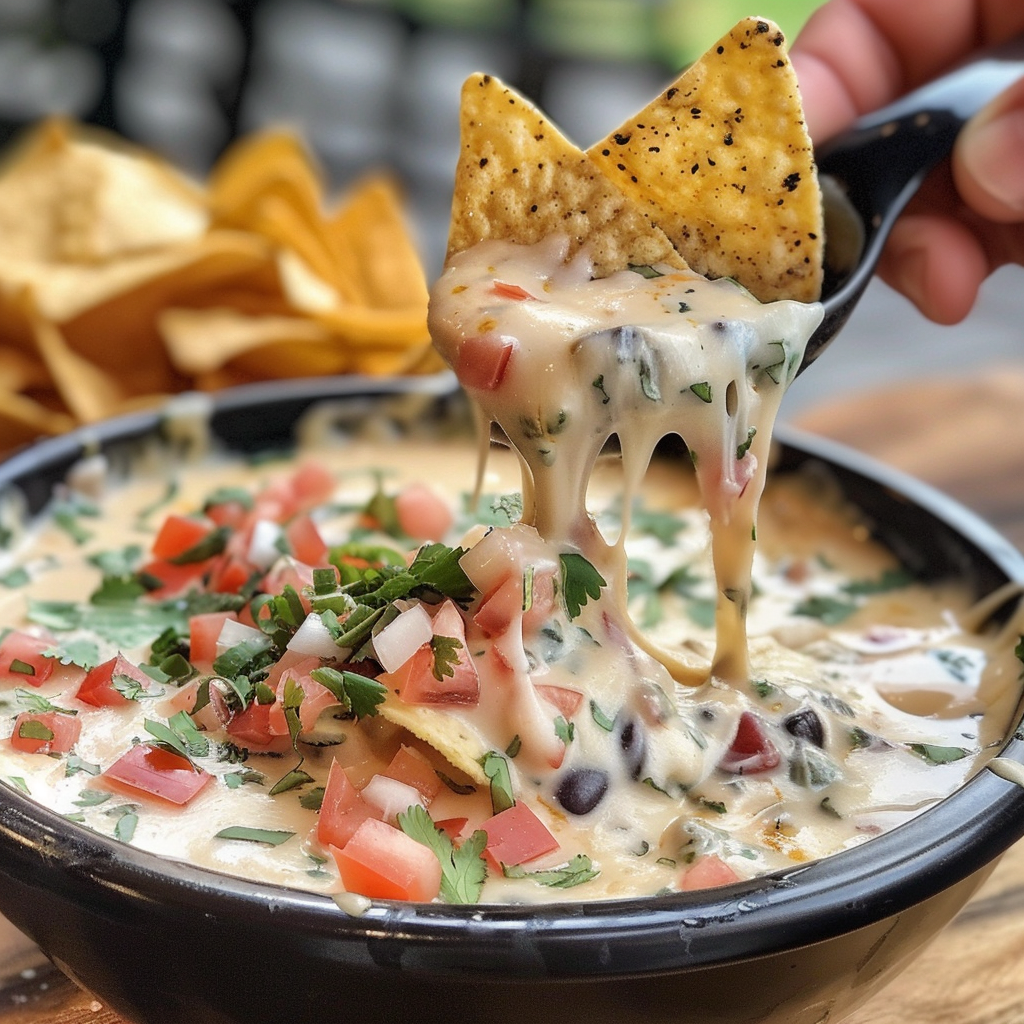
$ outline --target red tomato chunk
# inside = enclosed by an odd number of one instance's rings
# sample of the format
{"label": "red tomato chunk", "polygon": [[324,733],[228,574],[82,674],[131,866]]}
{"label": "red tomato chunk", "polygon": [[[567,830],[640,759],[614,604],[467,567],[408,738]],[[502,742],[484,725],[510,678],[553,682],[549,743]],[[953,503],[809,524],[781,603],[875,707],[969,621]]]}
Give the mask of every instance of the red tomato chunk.
{"label": "red tomato chunk", "polygon": [[130,698],[116,688],[115,683],[119,681],[128,687],[137,686],[147,690],[151,680],[142,670],[118,653],[116,657],[89,670],[79,686],[76,696],[79,700],[96,707],[118,706],[130,703]]}
{"label": "red tomato chunk", "polygon": [[209,774],[195,767],[185,758],[173,752],[145,744],[138,744],[130,749],[102,773],[102,777],[109,781],[139,792],[151,795],[178,805],[184,805],[197,795],[212,778]]}
{"label": "red tomato chunk", "polygon": [[20,684],[39,686],[50,677],[57,661],[43,653],[53,647],[53,641],[18,631],[11,631],[0,642],[0,678]]}
{"label": "red tomato chunk", "polygon": [[53,754],[68,753],[80,737],[81,723],[79,717],[58,712],[29,713],[25,712],[18,715],[10,741],[13,748],[28,753]]}
{"label": "red tomato chunk", "polygon": [[716,887],[729,884],[738,881],[739,877],[733,869],[716,855],[710,854],[700,858],[682,874],[679,884],[679,888],[684,891],[689,891]]}
{"label": "red tomato chunk", "polygon": [[512,807],[495,815],[483,822],[480,828],[488,834],[484,855],[493,868],[500,873],[502,864],[518,865],[558,849],[559,843],[525,803],[517,803]]}
{"label": "red tomato chunk", "polygon": [[169,560],[181,555],[204,539],[214,528],[213,522],[205,518],[195,518],[171,514],[164,521],[154,540],[152,547],[152,555],[159,560]]}
{"label": "red tomato chunk", "polygon": [[433,852],[398,829],[381,821],[370,818],[362,823],[343,849],[330,848],[347,891],[374,898],[428,902],[436,898],[440,891],[441,865]]}

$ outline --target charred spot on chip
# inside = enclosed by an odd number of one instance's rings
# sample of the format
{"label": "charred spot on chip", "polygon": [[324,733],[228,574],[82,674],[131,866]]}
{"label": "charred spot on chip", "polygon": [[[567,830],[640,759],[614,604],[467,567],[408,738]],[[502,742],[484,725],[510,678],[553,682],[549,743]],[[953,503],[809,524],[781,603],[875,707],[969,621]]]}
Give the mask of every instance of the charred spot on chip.
{"label": "charred spot on chip", "polygon": [[631,134],[616,134],[613,136],[615,143],[621,146],[629,143],[631,137]]}
{"label": "charred spot on chip", "polygon": [[801,179],[800,172],[792,172],[783,180],[782,185],[783,188],[790,192],[795,191],[799,184]]}
{"label": "charred spot on chip", "polygon": [[488,162],[488,158],[484,157],[479,160],[479,167],[482,168],[486,166]]}

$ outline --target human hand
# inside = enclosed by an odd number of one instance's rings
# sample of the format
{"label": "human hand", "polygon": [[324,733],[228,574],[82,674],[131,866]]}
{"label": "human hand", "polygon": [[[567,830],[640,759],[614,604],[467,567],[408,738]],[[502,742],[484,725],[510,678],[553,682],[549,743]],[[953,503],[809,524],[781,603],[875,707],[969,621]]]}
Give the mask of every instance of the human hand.
{"label": "human hand", "polygon": [[[928,317],[940,323],[956,323],[969,313],[983,280],[996,268],[1007,263],[1024,264],[1024,79],[1001,94],[964,127],[950,162],[934,171],[892,231],[878,269],[881,277],[909,298]],[[1024,31],[1024,0],[830,0],[812,16],[792,47],[792,59],[799,78],[809,131],[818,144],[850,125],[858,116],[878,108],[940,74],[975,49],[1006,40]]]}

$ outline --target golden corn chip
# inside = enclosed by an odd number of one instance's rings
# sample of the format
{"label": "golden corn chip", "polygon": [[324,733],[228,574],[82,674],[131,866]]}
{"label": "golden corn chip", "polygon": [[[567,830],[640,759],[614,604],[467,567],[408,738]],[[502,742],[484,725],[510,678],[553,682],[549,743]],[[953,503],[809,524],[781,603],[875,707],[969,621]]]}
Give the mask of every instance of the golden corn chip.
{"label": "golden corn chip", "polygon": [[220,159],[212,170],[208,180],[210,206],[217,223],[244,229],[250,227],[260,205],[269,197],[276,197],[304,219],[308,227],[314,230],[320,221],[323,191],[319,171],[315,168],[300,141],[290,133],[270,130],[235,142]]}
{"label": "golden corn chip", "polygon": [[804,124],[797,83],[780,29],[766,19],[744,19],[643,110],[587,151],[608,177],[646,210],[694,269],[705,276],[734,278],[762,301],[784,298],[813,301],[820,295],[824,238],[820,197],[811,143]]}
{"label": "golden corn chip", "polygon": [[487,239],[502,239],[521,244],[534,244],[555,233],[569,235],[569,258],[586,246],[598,278],[631,265],[666,263],[684,270],[685,264],[666,237],[637,205],[611,181],[591,158],[574,146],[530,103],[490,75],[472,75],[463,86],[461,112],[461,151],[457,166],[448,249],[449,257]]}
{"label": "golden corn chip", "polygon": [[386,720],[404,728],[427,743],[479,785],[487,785],[488,781],[479,761],[489,752],[479,738],[471,732],[453,716],[428,707],[408,705],[389,693],[383,703],[378,706],[378,711]]}
{"label": "golden corn chip", "polygon": [[57,326],[35,315],[32,322],[37,347],[41,358],[48,370],[56,388],[70,412],[81,423],[95,422],[119,412],[125,397],[115,377],[71,351]]}
{"label": "golden corn chip", "polygon": [[159,326],[175,367],[185,374],[207,374],[257,350],[271,346],[279,363],[268,376],[303,376],[312,374],[311,365],[328,362],[333,366],[344,361],[335,356],[328,360],[320,358],[305,359],[299,354],[310,346],[331,347],[333,343],[330,331],[313,321],[292,317],[248,316],[228,308],[195,310],[171,308],[159,315]]}
{"label": "golden corn chip", "polygon": [[427,346],[430,341],[426,323],[426,307],[415,307],[404,309],[374,309],[352,306],[343,306],[317,315],[317,320],[352,346],[362,348],[373,347],[382,351],[401,350],[420,345]]}
{"label": "golden corn chip", "polygon": [[90,264],[131,253],[138,253],[201,237],[207,228],[209,219],[202,191],[167,165],[97,129],[74,128],[58,118],[43,123],[12,153],[0,176],[0,257],[5,265],[21,260],[44,263],[77,263]]}
{"label": "golden corn chip", "polygon": [[424,271],[403,212],[398,187],[389,177],[377,176],[359,181],[327,224],[336,260],[345,265],[357,283],[361,303],[379,309],[394,309],[427,306],[428,288]]}
{"label": "golden corn chip", "polygon": [[66,414],[55,410],[23,394],[15,392],[0,393],[0,438],[5,449],[9,449],[31,442],[42,436],[54,436],[74,428],[76,424],[74,419]]}

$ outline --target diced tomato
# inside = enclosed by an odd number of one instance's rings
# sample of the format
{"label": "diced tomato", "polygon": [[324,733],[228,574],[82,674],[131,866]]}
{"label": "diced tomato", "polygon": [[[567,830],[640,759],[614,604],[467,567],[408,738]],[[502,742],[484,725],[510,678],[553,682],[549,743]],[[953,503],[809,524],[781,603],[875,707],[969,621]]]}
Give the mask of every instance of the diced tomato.
{"label": "diced tomato", "polygon": [[469,820],[468,817],[451,817],[453,818],[442,819],[435,822],[436,827],[445,833],[453,840],[459,839]]}
{"label": "diced tomato", "polygon": [[460,613],[452,601],[446,600],[434,616],[432,627],[435,637],[454,639],[460,646],[454,650],[455,662],[449,669],[452,674],[446,676],[442,671],[440,680],[435,675],[435,653],[430,643],[424,644],[394,672],[380,675],[378,680],[391,688],[404,702],[414,704],[445,704],[476,705],[479,700],[480,685],[476,666],[466,646],[465,626]]}
{"label": "diced tomato", "polygon": [[524,597],[523,590],[523,578],[516,573],[507,577],[479,606],[473,618],[474,622],[487,637],[499,636],[507,631],[513,622],[522,615]]}
{"label": "diced tomato", "polygon": [[53,641],[15,630],[8,633],[0,643],[0,679],[35,686],[39,686],[49,678],[57,662],[54,658],[45,656],[44,652],[53,646]]}
{"label": "diced tomato", "polygon": [[206,537],[215,527],[213,522],[205,517],[189,517],[171,513],[163,522],[153,542],[151,550],[155,560],[170,560],[189,550]]}
{"label": "diced tomato", "polygon": [[211,612],[194,615],[189,619],[190,641],[190,661],[199,668],[209,668],[218,655],[217,640],[226,621],[239,622],[238,614],[232,611],[225,612]]}
{"label": "diced tomato", "polygon": [[286,734],[276,734],[271,730],[270,721],[271,710],[274,705],[270,703],[263,704],[253,701],[250,705],[230,718],[225,727],[229,734],[244,743],[261,747],[266,747],[278,740],[283,750],[290,742]]}
{"label": "diced tomato", "polygon": [[313,566],[304,563],[292,557],[286,556],[279,559],[265,576],[261,584],[261,588],[265,593],[278,594],[282,593],[286,585],[291,585],[297,592],[305,610],[309,612],[311,606],[308,596],[303,594],[303,587],[313,587]]}
{"label": "diced tomato", "polygon": [[81,720],[76,716],[54,711],[37,713],[23,712],[17,716],[10,741],[13,748],[22,752],[46,754],[66,753],[71,750],[81,734]]}
{"label": "diced tomato", "polygon": [[255,572],[254,568],[240,556],[226,553],[220,556],[213,562],[207,587],[209,591],[216,593],[238,593],[248,582]]}
{"label": "diced tomato", "polygon": [[193,799],[212,778],[210,774],[193,766],[186,758],[165,749],[145,744],[136,744],[102,773],[102,778],[119,786],[157,797],[177,805],[183,805]]}
{"label": "diced tomato", "polygon": [[455,358],[453,368],[458,379],[465,387],[483,390],[495,390],[500,386],[515,346],[514,339],[493,334],[486,334],[467,338],[462,341]]}
{"label": "diced tomato", "polygon": [[307,510],[322,504],[330,499],[337,485],[333,474],[321,464],[313,461],[307,461],[298,467],[293,474],[290,481],[294,495],[301,508]]}
{"label": "diced tomato", "polygon": [[281,658],[269,668],[265,683],[277,692],[279,682],[286,671],[293,670],[300,675],[307,675],[312,670],[321,666],[321,659],[314,656],[286,649]]}
{"label": "diced tomato", "polygon": [[207,561],[179,565],[163,560],[154,560],[143,566],[140,571],[144,575],[158,581],[161,585],[149,591],[149,596],[155,599],[163,599],[176,597],[199,582],[211,563]]}
{"label": "diced tomato", "polygon": [[363,822],[343,849],[330,847],[346,890],[374,898],[428,902],[436,898],[440,890],[441,872],[440,862],[430,849],[412,839],[399,829],[371,817]]}
{"label": "diced tomato", "polygon": [[432,488],[422,483],[412,483],[403,488],[394,498],[395,511],[400,529],[408,536],[418,540],[441,541],[452,527],[454,518],[451,508]]}
{"label": "diced tomato", "polygon": [[285,535],[293,555],[300,561],[312,566],[320,565],[325,561],[328,549],[312,519],[307,514],[299,514],[285,527]]}
{"label": "diced tomato", "polygon": [[480,826],[488,835],[484,856],[495,870],[500,872],[501,864],[518,865],[558,849],[558,842],[542,822],[526,804],[520,802],[482,822]]}
{"label": "diced tomato", "polygon": [[679,888],[684,891],[689,891],[716,887],[729,884],[740,880],[735,871],[715,854],[708,854],[699,859],[685,870],[679,881]]}
{"label": "diced tomato", "polygon": [[272,482],[256,496],[252,513],[253,519],[264,519],[280,523],[287,521],[299,510],[293,487],[289,481],[280,479]]}
{"label": "diced tomato", "polygon": [[225,526],[235,530],[241,527],[248,517],[249,510],[243,502],[236,500],[228,500],[206,507],[205,512],[206,516],[217,526]]}
{"label": "diced tomato", "polygon": [[147,690],[152,680],[143,671],[119,653],[116,657],[89,670],[80,684],[75,695],[79,700],[96,707],[119,706],[130,703],[131,699],[118,690],[114,684],[115,679],[122,678]]}
{"label": "diced tomato", "polygon": [[749,711],[744,711],[740,717],[736,733],[727,751],[720,761],[719,766],[722,770],[737,774],[754,774],[775,768],[780,762],[781,758],[777,749],[765,733],[761,722],[756,715]]}
{"label": "diced tomato", "polygon": [[[307,673],[291,668],[283,673],[276,688],[277,700],[272,706],[268,718],[268,725],[273,735],[288,735],[288,727],[283,704],[285,689],[290,679],[302,689],[304,696],[298,708],[298,714],[301,732],[305,732],[313,728],[322,711],[338,704],[338,700],[329,689],[311,678]],[[313,667],[319,667],[320,663],[319,659],[313,659]]]}
{"label": "diced tomato", "polygon": [[530,607],[524,611],[522,621],[524,634],[537,630],[551,617],[556,605],[555,583],[556,569],[554,565],[541,565],[534,568],[532,578]]}
{"label": "diced tomato", "polygon": [[492,291],[500,298],[515,300],[533,300],[536,298],[520,286],[500,281],[495,281]]}
{"label": "diced tomato", "polygon": [[442,788],[443,783],[437,773],[427,760],[413,748],[402,745],[382,774],[390,778],[414,787],[429,804]]}
{"label": "diced tomato", "polygon": [[583,700],[583,696],[581,692],[564,687],[544,684],[536,684],[535,688],[538,695],[555,707],[567,721],[572,720],[578,712]]}
{"label": "diced tomato", "polygon": [[331,766],[321,805],[316,832],[317,841],[325,847],[331,846],[343,848],[364,821],[370,818],[381,818],[380,812],[363,800],[358,791],[340,764],[335,760]]}

